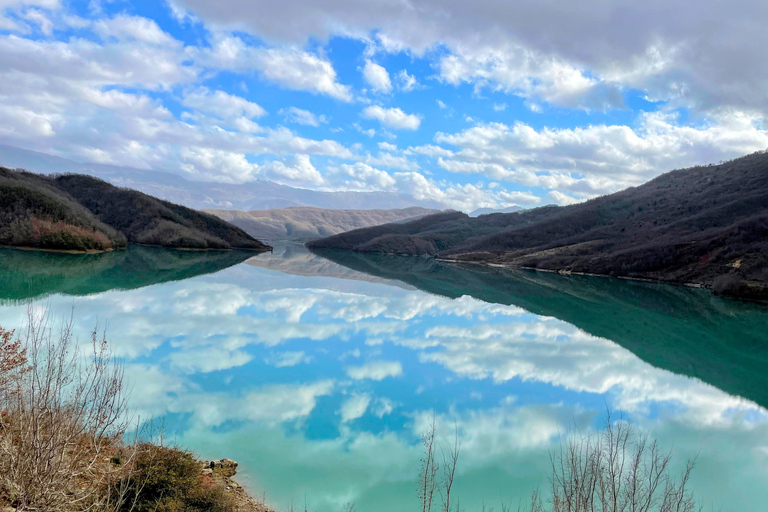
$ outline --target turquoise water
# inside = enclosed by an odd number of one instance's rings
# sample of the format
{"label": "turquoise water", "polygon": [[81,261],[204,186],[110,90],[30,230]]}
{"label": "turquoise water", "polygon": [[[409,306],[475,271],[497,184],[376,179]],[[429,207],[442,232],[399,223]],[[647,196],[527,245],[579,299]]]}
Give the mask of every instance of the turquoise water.
{"label": "turquoise water", "polygon": [[434,413],[440,439],[448,441],[457,425],[462,448],[455,492],[467,512],[526,500],[533,490],[546,488],[550,452],[569,431],[598,429],[607,407],[622,411],[629,420],[674,453],[677,469],[690,457],[698,457],[692,485],[704,508],[737,511],[768,510],[768,307],[720,299],[703,290],[585,277],[453,267],[422,258],[379,257],[340,253],[312,254],[299,247],[283,247],[270,254],[180,252],[136,247],[121,253],[81,256],[0,249],[0,326],[21,327],[31,300],[34,310],[62,319],[72,311],[83,340],[97,323],[107,328],[108,338],[125,361],[132,388],[131,406],[143,418],[163,418],[167,436],[207,458],[231,457],[240,462],[240,481],[279,509],[307,504],[310,510],[338,512],[346,502],[355,502],[357,512],[415,510],[420,436]]}

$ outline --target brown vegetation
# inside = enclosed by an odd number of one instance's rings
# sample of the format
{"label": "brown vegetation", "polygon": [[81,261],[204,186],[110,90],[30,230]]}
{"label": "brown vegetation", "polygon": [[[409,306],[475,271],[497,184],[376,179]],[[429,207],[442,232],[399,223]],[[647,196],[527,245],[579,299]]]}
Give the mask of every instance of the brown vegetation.
{"label": "brown vegetation", "polygon": [[125,413],[126,396],[123,390],[123,368],[114,361],[105,338],[93,330],[89,349],[85,350],[74,341],[71,321],[67,322],[55,336],[47,316],[35,316],[30,309],[27,326],[21,336],[0,328],[0,507],[9,506],[19,511],[56,512],[241,512],[269,512],[264,508],[260,508],[241,491],[233,492],[235,484],[228,479],[235,471],[220,475],[214,470],[206,475],[201,463],[188,451],[155,443],[138,441],[148,433],[136,427],[131,433],[132,443],[125,442],[128,425]]}

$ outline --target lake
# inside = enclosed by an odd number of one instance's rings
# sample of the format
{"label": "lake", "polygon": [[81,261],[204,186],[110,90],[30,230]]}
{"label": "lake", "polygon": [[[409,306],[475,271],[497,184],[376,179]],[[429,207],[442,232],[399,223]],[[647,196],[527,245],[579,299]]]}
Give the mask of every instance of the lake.
{"label": "lake", "polygon": [[440,441],[447,443],[457,428],[462,446],[455,491],[465,511],[525,502],[533,490],[547,488],[550,453],[569,432],[599,429],[610,407],[674,454],[674,471],[680,470],[687,459],[697,457],[692,486],[703,508],[727,511],[762,511],[768,504],[768,306],[716,298],[707,290],[594,277],[451,266],[430,259],[329,252],[314,254],[301,247],[283,246],[271,253],[175,251],[140,247],[99,255],[56,254],[0,248],[0,326],[21,328],[30,306],[60,321],[72,314],[81,340],[98,324],[124,361],[131,385],[131,408],[140,418],[162,421],[168,439],[208,459],[226,457],[239,461],[239,481],[281,511],[293,505],[321,512],[338,512],[349,501],[360,512],[415,510],[421,436],[434,416]]}

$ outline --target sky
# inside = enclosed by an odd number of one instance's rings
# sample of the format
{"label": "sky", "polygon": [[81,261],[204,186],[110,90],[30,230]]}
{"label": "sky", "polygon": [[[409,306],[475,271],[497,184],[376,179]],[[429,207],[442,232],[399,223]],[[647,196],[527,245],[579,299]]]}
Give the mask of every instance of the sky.
{"label": "sky", "polygon": [[670,169],[717,162],[768,148],[768,39],[766,2],[586,0],[580,2],[477,0],[348,0],[306,1],[186,0],[134,1],[0,0],[0,143],[88,162],[174,172],[193,180],[244,183],[265,179],[296,187],[324,190],[395,191],[462,210],[572,203],[640,184]]}

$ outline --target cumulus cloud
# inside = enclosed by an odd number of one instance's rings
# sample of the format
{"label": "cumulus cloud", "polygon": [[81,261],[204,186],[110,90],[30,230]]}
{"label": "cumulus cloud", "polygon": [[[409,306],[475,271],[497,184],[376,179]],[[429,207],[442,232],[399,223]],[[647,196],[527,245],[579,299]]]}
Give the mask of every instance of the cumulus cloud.
{"label": "cumulus cloud", "polygon": [[559,3],[512,4],[490,0],[479,5],[453,0],[426,0],[397,4],[385,2],[352,4],[340,1],[325,2],[322,10],[310,8],[304,0],[288,0],[278,6],[223,4],[206,0],[182,0],[185,6],[214,23],[247,28],[269,40],[303,44],[312,37],[323,41],[336,34],[370,41],[372,32],[378,45],[389,51],[409,51],[419,56],[440,44],[449,50],[440,63],[441,76],[448,81],[462,81],[464,75],[481,86],[497,87],[563,105],[594,109],[620,105],[620,88],[646,89],[652,97],[712,111],[724,106],[768,112],[768,64],[763,57],[768,38],[759,21],[768,17],[768,6],[761,2],[742,2],[737,9],[718,3],[704,6],[692,0],[669,3],[605,2],[591,0],[575,9],[563,9]]}
{"label": "cumulus cloud", "polygon": [[250,119],[260,117],[266,115],[266,110],[259,105],[249,101],[241,97],[229,94],[219,90],[212,91],[205,87],[201,87],[186,92],[182,100],[183,105],[201,112],[212,114],[223,119],[234,118],[242,116]]}
{"label": "cumulus cloud", "polygon": [[318,116],[308,110],[300,109],[296,107],[288,107],[290,108],[280,110],[279,113],[283,115],[287,122],[308,126],[318,127],[322,123],[327,123],[328,121],[327,117],[323,115]]}
{"label": "cumulus cloud", "polygon": [[370,60],[366,60],[363,70],[363,75],[366,82],[374,91],[384,93],[390,93],[392,90],[392,83],[388,72],[384,67]]}
{"label": "cumulus cloud", "polygon": [[403,69],[398,72],[397,76],[398,88],[404,92],[409,92],[413,90],[419,86],[418,81],[414,75],[409,75],[407,70]]}
{"label": "cumulus cloud", "polygon": [[349,86],[338,83],[336,72],[331,62],[316,54],[292,48],[281,47],[275,48],[248,45],[241,38],[230,35],[217,38],[209,50],[201,51],[197,61],[201,64],[214,69],[226,69],[242,72],[257,71],[265,79],[279,84],[289,89],[305,91],[317,94],[323,94],[345,102],[353,101]]}
{"label": "cumulus cloud", "polygon": [[288,164],[280,161],[275,161],[264,166],[267,172],[267,176],[278,182],[301,185],[320,185],[325,183],[325,179],[317,169],[312,164],[309,155],[297,154],[291,160]]}
{"label": "cumulus cloud", "polygon": [[403,374],[402,364],[398,361],[377,361],[364,364],[361,366],[351,366],[346,369],[347,375],[353,379],[358,380],[368,379],[369,380],[380,381],[390,377],[397,377]]}
{"label": "cumulus cloud", "polygon": [[361,114],[363,118],[377,120],[383,125],[390,128],[409,130],[415,130],[419,128],[421,121],[419,116],[412,114],[407,114],[399,108],[385,108],[374,105],[365,108]]}
{"label": "cumulus cloud", "polygon": [[343,403],[339,412],[343,424],[361,417],[365,414],[371,401],[370,395],[366,394],[355,394],[349,398]]}
{"label": "cumulus cloud", "polygon": [[390,189],[396,184],[396,180],[385,171],[373,167],[361,162],[353,164],[344,164],[334,169],[329,170],[330,179],[347,189],[362,190],[383,190]]}
{"label": "cumulus cloud", "polygon": [[768,133],[760,127],[755,117],[736,112],[718,116],[719,123],[696,127],[680,125],[674,114],[656,113],[642,114],[637,128],[620,125],[594,125],[581,128],[545,129],[537,130],[521,122],[510,125],[499,123],[482,123],[455,134],[437,133],[436,142],[457,147],[455,157],[440,158],[439,165],[448,171],[458,173],[481,174],[495,180],[508,181],[531,187],[542,187],[576,195],[583,198],[613,192],[625,187],[637,185],[668,170],[727,159],[768,147]]}

